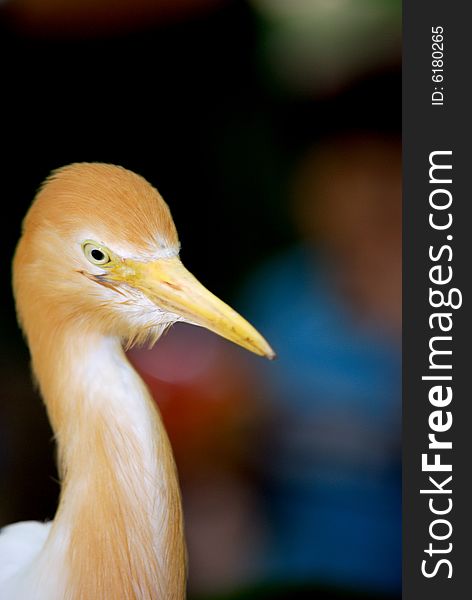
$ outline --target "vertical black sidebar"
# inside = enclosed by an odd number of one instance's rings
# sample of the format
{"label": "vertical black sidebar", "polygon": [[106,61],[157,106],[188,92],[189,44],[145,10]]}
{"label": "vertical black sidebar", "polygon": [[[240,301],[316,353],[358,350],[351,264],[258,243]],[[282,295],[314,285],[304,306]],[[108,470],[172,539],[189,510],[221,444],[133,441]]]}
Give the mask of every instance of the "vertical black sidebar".
{"label": "vertical black sidebar", "polygon": [[472,102],[470,79],[472,75],[472,24],[470,3],[462,0],[408,0],[403,3],[404,37],[403,91],[404,189],[404,241],[403,444],[404,477],[403,506],[403,595],[406,600],[464,600],[472,597],[472,312],[471,304],[472,248]]}

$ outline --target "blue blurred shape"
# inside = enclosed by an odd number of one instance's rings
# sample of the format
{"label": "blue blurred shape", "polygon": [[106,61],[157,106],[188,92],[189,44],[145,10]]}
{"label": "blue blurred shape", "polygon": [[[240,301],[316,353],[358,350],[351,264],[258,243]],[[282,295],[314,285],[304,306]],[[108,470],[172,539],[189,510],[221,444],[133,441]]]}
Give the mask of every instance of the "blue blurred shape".
{"label": "blue blurred shape", "polygon": [[320,257],[314,259],[307,248],[299,247],[274,260],[259,271],[247,288],[245,296],[246,312],[270,340],[280,357],[276,365],[256,364],[263,388],[263,404],[266,409],[266,423],[257,455],[262,476],[266,511],[271,538],[262,567],[265,578],[273,580],[308,581],[380,592],[399,592],[401,583],[401,467],[400,438],[401,416],[401,357],[399,345],[378,329],[359,322],[332,286],[329,269]]}

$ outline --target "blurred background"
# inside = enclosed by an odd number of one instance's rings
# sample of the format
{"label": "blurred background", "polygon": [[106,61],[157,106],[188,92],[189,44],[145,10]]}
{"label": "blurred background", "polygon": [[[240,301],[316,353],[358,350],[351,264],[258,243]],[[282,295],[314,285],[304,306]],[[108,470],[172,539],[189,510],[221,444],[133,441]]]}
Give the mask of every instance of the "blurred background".
{"label": "blurred background", "polygon": [[1,279],[0,525],[19,520],[53,518],[58,494],[51,430],[30,378],[28,353],[16,323],[10,284],[10,265],[22,219],[41,181],[55,168],[74,161],[100,161],[120,164],[143,175],[158,188],[169,204],[181,238],[183,263],[207,286],[253,321],[278,352],[278,360],[269,364],[198,328],[178,324],[152,351],[132,350],[130,358],[151,388],[165,420],[176,455],[183,492],[190,565],[189,599],[255,598],[399,598],[401,577],[401,476],[400,453],[401,391],[401,158],[400,129],[401,0],[1,0],[0,4],[1,110],[2,115],[0,189],[3,212]]}

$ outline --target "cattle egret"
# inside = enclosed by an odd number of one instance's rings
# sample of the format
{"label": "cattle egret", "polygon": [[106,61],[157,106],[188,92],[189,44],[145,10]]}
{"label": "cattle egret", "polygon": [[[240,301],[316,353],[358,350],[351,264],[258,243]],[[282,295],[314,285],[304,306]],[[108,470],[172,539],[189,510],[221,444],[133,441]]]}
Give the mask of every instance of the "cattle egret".
{"label": "cattle egret", "polygon": [[30,349],[33,368],[57,442],[59,471],[62,484],[58,510],[52,523],[23,522],[6,527],[0,535],[0,599],[5,600],[180,600],[185,597],[186,561],[180,493],[171,449],[164,427],[148,390],[126,358],[123,347],[148,342],[152,345],[173,322],[182,321],[205,327],[257,354],[271,358],[275,355],[266,341],[251,325],[199,283],[180,263],[178,236],[168,207],[155,188],[141,177],[121,167],[96,163],[78,163],[56,170],[43,184],[26,216],[13,264],[13,283],[18,317]]}

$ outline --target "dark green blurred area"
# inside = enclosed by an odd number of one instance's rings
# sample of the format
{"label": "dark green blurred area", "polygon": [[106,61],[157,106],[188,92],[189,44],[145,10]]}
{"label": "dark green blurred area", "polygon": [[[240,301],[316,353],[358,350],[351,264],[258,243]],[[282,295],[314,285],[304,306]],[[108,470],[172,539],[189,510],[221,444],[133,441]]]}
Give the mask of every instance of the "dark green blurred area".
{"label": "dark green blurred area", "polygon": [[[215,293],[226,299],[237,298],[244,281],[264,262],[291,247],[299,238],[290,203],[293,171],[308,149],[348,130],[398,135],[401,126],[400,1],[366,0],[342,3],[316,2],[319,12],[289,15],[291,3],[267,2],[220,1],[187,13],[185,6],[171,18],[156,12],[122,26],[115,18],[109,32],[103,21],[95,27],[92,20],[81,27],[56,21],[23,19],[25,12],[16,13],[14,0],[0,9],[1,97],[2,128],[0,194],[4,213],[2,233],[0,363],[1,386],[0,419],[0,525],[20,520],[53,518],[59,487],[55,480],[54,447],[44,411],[30,380],[28,354],[16,322],[10,284],[10,261],[20,233],[21,221],[37,189],[51,170],[75,161],[96,161],[120,164],[144,176],[157,187],[170,206],[182,243],[182,258],[187,267]],[[195,589],[194,600],[279,599],[298,598],[387,600],[395,598],[310,584],[306,586],[245,585],[223,596]],[[303,12],[309,3],[292,3]]]}

